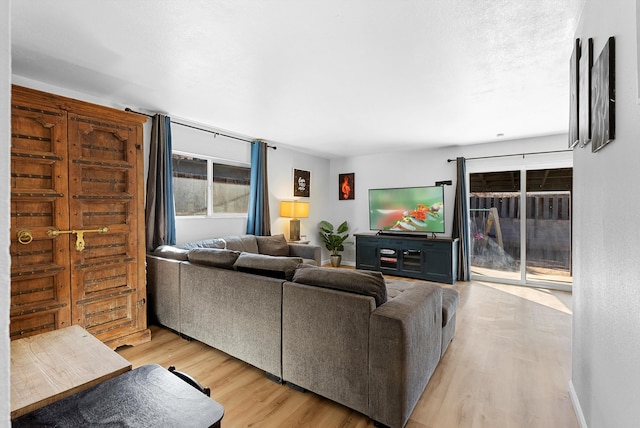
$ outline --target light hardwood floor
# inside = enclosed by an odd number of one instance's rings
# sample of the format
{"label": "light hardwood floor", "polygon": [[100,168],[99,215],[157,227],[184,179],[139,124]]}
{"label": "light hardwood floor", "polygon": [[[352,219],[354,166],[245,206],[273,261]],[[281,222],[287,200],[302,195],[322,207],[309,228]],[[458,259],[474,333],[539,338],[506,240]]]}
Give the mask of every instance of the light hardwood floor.
{"label": "light hardwood floor", "polygon": [[[571,294],[563,292],[481,282],[458,282],[454,287],[461,292],[461,303],[458,312],[456,335],[411,416],[406,428],[440,428],[467,427],[518,428],[522,427],[571,428],[578,426],[568,393],[571,355]],[[166,367],[173,365],[193,376],[212,390],[211,396],[226,408],[222,423],[224,428],[247,427],[373,427],[373,423],[365,416],[309,392],[303,393],[268,380],[261,371],[197,341],[188,342],[162,327],[152,326],[152,341],[146,344],[120,349],[119,353],[136,367],[149,363],[156,363]]]}

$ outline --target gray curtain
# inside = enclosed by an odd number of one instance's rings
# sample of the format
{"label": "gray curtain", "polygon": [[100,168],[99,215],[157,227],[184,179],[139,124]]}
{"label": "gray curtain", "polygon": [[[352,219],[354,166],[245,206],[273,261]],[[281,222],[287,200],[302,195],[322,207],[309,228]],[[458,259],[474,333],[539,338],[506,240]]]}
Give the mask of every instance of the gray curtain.
{"label": "gray curtain", "polygon": [[455,197],[452,238],[459,238],[458,247],[458,272],[457,276],[458,280],[466,281],[470,280],[470,253],[469,230],[468,205],[468,196],[466,186],[466,162],[464,157],[459,157],[456,159],[457,167],[457,179]]}
{"label": "gray curtain", "polygon": [[146,228],[146,247],[149,252],[162,245],[172,245],[176,244],[175,219],[175,207],[173,185],[171,135],[170,119],[167,115],[155,114],[152,120],[152,124],[147,183],[145,220]]}
{"label": "gray curtain", "polygon": [[268,145],[264,142],[257,140],[252,142],[251,161],[251,171],[250,194],[247,225],[246,233],[261,236],[268,236],[271,234],[270,229],[270,216],[268,192],[267,167],[267,157]]}

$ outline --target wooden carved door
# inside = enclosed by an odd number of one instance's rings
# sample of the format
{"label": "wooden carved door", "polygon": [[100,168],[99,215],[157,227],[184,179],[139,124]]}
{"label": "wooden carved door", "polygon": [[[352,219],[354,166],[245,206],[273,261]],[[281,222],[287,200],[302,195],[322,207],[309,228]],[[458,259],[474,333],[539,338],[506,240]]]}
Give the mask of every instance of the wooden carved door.
{"label": "wooden carved door", "polygon": [[146,325],[146,296],[144,285],[144,242],[138,242],[138,214],[144,215],[138,203],[141,197],[138,193],[138,173],[142,171],[142,144],[138,126],[108,118],[100,111],[98,115],[89,113],[82,115],[69,112],[68,123],[69,159],[70,229],[83,231],[84,249],[80,250],[81,235],[77,233],[70,244],[72,305],[73,323],[82,325],[100,339],[108,343],[117,339],[141,332]]}
{"label": "wooden carved door", "polygon": [[53,228],[67,230],[69,225],[66,111],[52,107],[43,108],[14,99],[12,105],[11,156],[11,273],[10,336],[12,340],[60,328],[71,325],[71,312],[69,278],[69,238],[65,236],[53,241],[46,233]]}
{"label": "wooden carved door", "polygon": [[[26,162],[24,174],[19,169],[22,157],[42,155],[39,151],[33,152],[31,147],[17,146],[23,140],[32,141],[31,134],[39,135],[30,128],[23,138],[18,138],[21,122],[30,123],[21,117],[33,107],[21,111],[14,102],[12,153],[16,168],[12,167],[12,180],[15,173],[16,191],[12,196],[12,219],[14,204],[24,198],[46,197],[61,206],[53,215],[47,215],[39,228],[32,227],[33,243],[20,243],[17,234],[26,221],[12,223],[12,235],[16,237],[12,245],[12,272],[18,274],[12,280],[12,310],[11,329],[12,339],[76,323],[113,348],[126,344],[134,345],[151,339],[146,324],[146,302],[144,229],[142,192],[143,168],[141,119],[134,115],[59,97],[54,99],[61,107],[62,118],[59,127],[65,131],[53,137],[63,154],[49,155],[61,160],[52,174],[39,174],[47,177],[55,175],[59,180],[48,179],[59,187],[42,193],[26,178],[18,182],[22,175],[31,176],[34,162]],[[60,258],[56,280],[59,302],[42,305],[31,293],[23,293],[22,301],[13,298],[14,292],[41,288],[33,275],[33,263],[23,255],[36,251],[35,242]],[[56,322],[48,322],[45,327],[40,316],[33,316],[37,313],[57,315]],[[47,121],[34,120],[46,130],[56,130]],[[24,217],[23,209],[16,204],[16,220]],[[31,334],[22,326],[28,320],[34,326]],[[38,309],[30,316],[25,312]],[[37,99],[38,103],[51,101]]]}

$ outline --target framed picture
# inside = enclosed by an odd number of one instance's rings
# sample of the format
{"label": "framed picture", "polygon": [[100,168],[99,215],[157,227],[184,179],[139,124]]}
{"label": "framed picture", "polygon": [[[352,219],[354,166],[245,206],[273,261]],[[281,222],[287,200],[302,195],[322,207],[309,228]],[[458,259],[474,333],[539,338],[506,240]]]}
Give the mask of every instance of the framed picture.
{"label": "framed picture", "polygon": [[637,78],[637,101],[640,105],[640,0],[636,0],[636,38],[637,38],[636,42],[637,56],[636,55],[637,61],[637,66],[636,70]]}
{"label": "framed picture", "polygon": [[579,142],[579,108],[579,86],[581,43],[580,39],[576,39],[573,51],[570,60],[570,118],[568,138],[568,144],[569,148],[575,147]]}
{"label": "framed picture", "polygon": [[354,184],[355,174],[353,173],[348,173],[344,174],[339,174],[339,187],[338,192],[339,196],[339,200],[351,200],[355,199],[355,182]]}
{"label": "framed picture", "polygon": [[592,151],[595,152],[601,149],[615,138],[615,37],[610,37],[593,66],[592,73],[592,123],[591,125]]}
{"label": "framed picture", "polygon": [[310,197],[310,172],[302,170],[294,169],[294,186],[293,195],[300,197]]}
{"label": "framed picture", "polygon": [[581,47],[581,56],[579,62],[580,66],[579,73],[579,92],[578,96],[579,108],[578,124],[579,130],[579,141],[581,148],[590,142],[591,138],[591,72],[593,61],[593,39],[589,38]]}

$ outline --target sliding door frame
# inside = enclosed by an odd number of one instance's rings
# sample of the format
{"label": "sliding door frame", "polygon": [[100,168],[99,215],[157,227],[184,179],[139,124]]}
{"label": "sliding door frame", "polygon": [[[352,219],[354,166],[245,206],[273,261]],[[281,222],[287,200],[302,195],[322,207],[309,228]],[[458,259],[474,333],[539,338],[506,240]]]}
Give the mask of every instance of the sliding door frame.
{"label": "sliding door frame", "polygon": [[573,168],[572,157],[568,158],[565,154],[544,153],[535,155],[522,155],[518,156],[474,159],[466,161],[467,173],[466,177],[467,189],[470,189],[470,174],[520,170],[520,195],[519,206],[521,218],[520,225],[520,280],[514,280],[498,277],[478,276],[471,273],[471,280],[486,280],[494,282],[533,287],[538,288],[546,288],[564,291],[572,291],[572,284],[564,284],[540,281],[527,280],[526,272],[527,266],[527,213],[526,209],[527,191],[527,171],[543,169]]}

